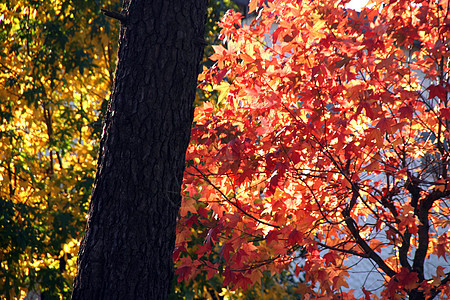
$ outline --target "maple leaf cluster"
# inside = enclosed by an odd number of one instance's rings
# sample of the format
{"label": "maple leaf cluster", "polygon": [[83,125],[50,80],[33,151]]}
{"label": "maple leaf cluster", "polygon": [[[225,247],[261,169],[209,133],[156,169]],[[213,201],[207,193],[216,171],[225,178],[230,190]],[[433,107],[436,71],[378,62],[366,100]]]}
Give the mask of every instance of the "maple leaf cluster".
{"label": "maple leaf cluster", "polygon": [[[211,86],[219,92],[219,101],[196,108],[191,144],[187,153],[188,164],[184,183],[185,193],[180,214],[176,255],[178,280],[190,280],[203,271],[209,278],[219,271],[224,277],[224,285],[246,288],[260,279],[262,272],[277,273],[296,262],[296,275],[303,271],[306,284],[299,284],[299,293],[327,297],[337,293],[343,298],[355,298],[347,283],[349,268],[346,262],[350,255],[370,260],[386,278],[381,296],[390,298],[450,296],[450,265],[440,265],[430,277],[423,269],[433,256],[446,263],[449,255],[449,207],[450,183],[448,167],[450,129],[449,82],[450,25],[448,1],[372,1],[360,12],[345,8],[346,1],[253,1],[249,8],[257,13],[251,24],[243,25],[240,14],[229,10],[220,23],[222,44],[215,46],[211,58],[216,64],[199,75],[203,86]],[[379,297],[361,286],[365,298]],[[192,243],[193,236],[202,238],[203,244]]]}

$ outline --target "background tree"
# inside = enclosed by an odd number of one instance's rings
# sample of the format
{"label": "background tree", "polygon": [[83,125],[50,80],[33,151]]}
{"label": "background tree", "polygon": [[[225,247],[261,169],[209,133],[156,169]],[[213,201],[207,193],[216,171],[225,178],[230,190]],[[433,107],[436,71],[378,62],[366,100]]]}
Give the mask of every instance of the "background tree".
{"label": "background tree", "polygon": [[[277,273],[294,263],[296,274],[304,272],[306,284],[298,284],[298,293],[331,298],[337,294],[343,298],[355,298],[346,281],[350,267],[345,262],[352,257],[370,260],[385,279],[381,294],[383,298],[400,299],[407,294],[411,300],[450,296],[450,266],[446,263],[449,253],[448,219],[450,187],[448,183],[449,119],[449,42],[450,26],[448,1],[396,1],[388,3],[373,1],[359,13],[344,7],[346,1],[270,1],[263,7],[264,0],[250,2],[250,10],[257,10],[258,16],[250,26],[242,26],[240,13],[229,12],[221,23],[224,45],[215,46],[215,65],[203,73],[204,85],[212,84],[220,93],[218,103],[205,103],[196,113],[184,186],[189,196],[183,199],[177,247],[179,251],[177,274],[186,280],[205,270],[208,279],[218,272],[223,275],[227,284],[245,288],[259,280],[263,272]],[[193,223],[207,228],[201,234],[203,245],[189,243]],[[361,286],[362,297],[378,298],[365,286]],[[428,262],[438,258],[440,263],[437,267]],[[306,254],[298,251],[301,247],[307,250]]]}
{"label": "background tree", "polygon": [[166,299],[170,290],[173,273],[172,253],[174,248],[176,219],[181,201],[180,191],[184,168],[186,149],[189,141],[193,115],[193,106],[197,76],[204,45],[204,29],[207,1],[144,1],[124,1],[121,20],[122,24],[119,44],[118,63],[113,90],[104,125],[104,133],[101,140],[97,175],[90,205],[87,231],[80,248],[77,273],[72,299]]}
{"label": "background tree", "polygon": [[[98,140],[101,132],[100,113],[111,85],[115,61],[116,44],[108,39],[118,28],[111,27],[100,12],[99,2],[91,1],[3,1],[0,5],[0,130],[0,294],[8,300],[35,291],[46,297],[70,297],[75,269],[80,233],[86,222],[87,205],[94,176]],[[114,7],[113,1],[103,1],[102,5]]]}

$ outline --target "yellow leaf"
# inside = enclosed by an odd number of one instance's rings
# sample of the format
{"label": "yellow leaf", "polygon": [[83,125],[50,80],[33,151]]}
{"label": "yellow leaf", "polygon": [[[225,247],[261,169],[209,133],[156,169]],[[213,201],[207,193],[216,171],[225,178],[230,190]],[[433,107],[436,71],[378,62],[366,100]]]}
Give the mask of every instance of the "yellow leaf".
{"label": "yellow leaf", "polygon": [[226,99],[227,96],[230,90],[231,86],[228,82],[224,81],[222,81],[219,85],[214,88],[215,90],[219,91],[218,104],[222,103],[223,100]]}

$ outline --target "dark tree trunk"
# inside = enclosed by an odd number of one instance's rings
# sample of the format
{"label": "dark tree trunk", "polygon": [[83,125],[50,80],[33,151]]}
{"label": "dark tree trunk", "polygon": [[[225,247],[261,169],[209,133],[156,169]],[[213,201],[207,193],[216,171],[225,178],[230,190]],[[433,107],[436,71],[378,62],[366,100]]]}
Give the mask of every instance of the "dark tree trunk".
{"label": "dark tree trunk", "polygon": [[197,74],[203,50],[203,37],[207,0],[131,0],[124,2],[123,16],[115,83],[105,122],[101,143],[96,181],[91,199],[87,231],[79,252],[78,271],[74,286],[72,299],[167,299],[173,277],[172,254],[174,246],[176,219],[181,200],[180,191],[184,168],[186,150],[190,136]]}

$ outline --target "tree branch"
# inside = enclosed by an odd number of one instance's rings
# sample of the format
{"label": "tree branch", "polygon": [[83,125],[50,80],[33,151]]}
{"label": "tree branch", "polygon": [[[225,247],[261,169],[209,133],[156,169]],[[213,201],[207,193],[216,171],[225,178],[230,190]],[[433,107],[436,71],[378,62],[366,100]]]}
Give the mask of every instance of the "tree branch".
{"label": "tree branch", "polygon": [[[429,300],[431,300],[435,298],[440,292],[437,288],[433,288],[431,292],[431,294]],[[447,275],[441,282],[439,286],[443,286],[447,284],[450,280],[450,273],[445,274]]]}
{"label": "tree branch", "polygon": [[316,242],[317,244],[318,245],[322,247],[327,249],[345,253],[357,256],[364,258],[369,258],[369,255],[365,253],[357,252],[358,251],[349,250],[332,246],[330,246],[324,243],[320,242]]}
{"label": "tree branch", "polygon": [[105,9],[101,9],[101,10],[104,15],[114,19],[118,20],[122,23],[126,23],[127,19],[127,17],[123,14],[117,12],[111,11],[109,11]]}
{"label": "tree branch", "polygon": [[195,165],[191,166],[196,169],[205,181],[221,194],[222,197],[229,203],[235,207],[241,212],[245,215],[258,222],[262,224],[276,228],[280,228],[280,226],[275,225],[268,223],[253,216],[240,207],[239,205],[233,202],[216,186],[208,179],[206,175],[203,174],[201,170],[199,170]]}
{"label": "tree branch", "polygon": [[413,270],[418,273],[420,282],[424,280],[424,264],[425,258],[427,254],[429,243],[429,222],[428,218],[429,212],[434,202],[439,199],[450,195],[450,191],[443,192],[436,190],[427,195],[424,199],[420,200],[420,204],[418,206],[418,211],[417,215],[420,222],[418,226],[418,245],[415,254],[413,262]]}
{"label": "tree branch", "polygon": [[371,259],[390,277],[394,276],[397,273],[389,267],[380,256],[375,253],[370,247],[364,239],[360,236],[359,231],[354,220],[350,216],[349,211],[343,209],[342,214],[344,215],[346,224],[350,231],[352,235],[355,239],[357,244],[363,249],[370,259]]}

